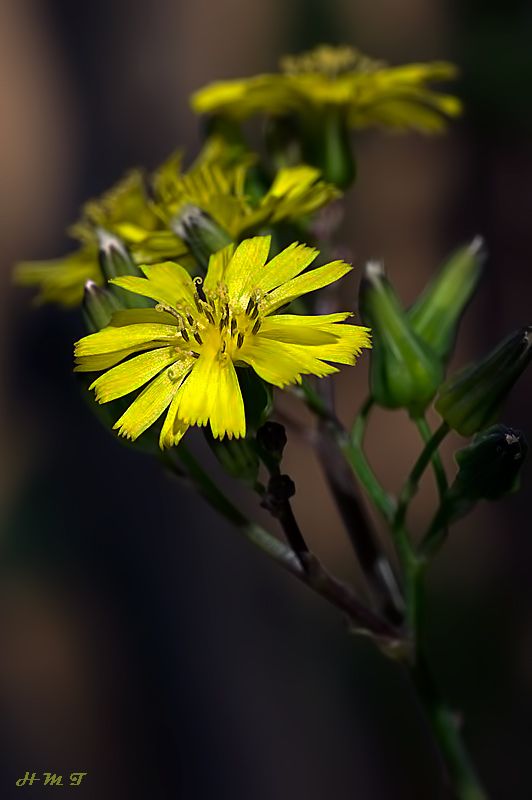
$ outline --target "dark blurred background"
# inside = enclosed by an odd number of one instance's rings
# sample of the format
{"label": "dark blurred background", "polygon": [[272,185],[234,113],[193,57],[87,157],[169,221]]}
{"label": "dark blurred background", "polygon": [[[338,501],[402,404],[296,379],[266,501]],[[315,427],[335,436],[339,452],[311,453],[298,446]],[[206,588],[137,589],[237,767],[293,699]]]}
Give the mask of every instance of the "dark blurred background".
{"label": "dark blurred background", "polygon": [[[0,0],[0,230],[1,302],[0,487],[2,529],[0,547],[0,797],[47,796],[48,787],[14,788],[23,772],[89,772],[82,786],[54,791],[81,798],[170,798],[410,800],[447,797],[439,782],[439,765],[405,677],[365,642],[348,636],[338,615],[266,560],[148,458],[120,445],[93,417],[71,372],[71,343],[82,332],[78,315],[51,308],[32,309],[28,293],[11,287],[10,270],[16,260],[57,256],[69,248],[63,231],[84,200],[105,190],[131,165],[153,167],[179,145],[193,154],[199,143],[199,126],[188,106],[188,94],[208,81],[272,70],[280,56],[326,41],[352,44],[393,63],[450,58],[462,68],[458,88],[467,112],[445,137],[394,136],[372,131],[358,137],[359,180],[348,203],[344,238],[358,266],[368,257],[382,257],[405,302],[411,301],[450,250],[480,232],[490,250],[487,276],[464,324],[455,365],[485,351],[509,331],[531,321],[532,215],[532,8],[528,0],[326,0],[254,0],[76,2]],[[502,800],[532,797],[532,612],[531,469],[520,493],[497,505],[485,505],[456,530],[430,577],[431,656],[443,691],[464,716],[466,737],[491,796]],[[287,467],[297,480],[296,510],[312,546],[339,574],[358,582],[359,576],[331,502],[323,496],[320,472],[303,443],[292,440]],[[419,444],[403,413],[377,415],[369,436],[372,460],[394,489],[415,459]],[[506,406],[504,421],[532,435],[532,375],[523,378]],[[367,363],[337,380],[341,412],[348,423],[365,391]],[[434,494],[427,480],[411,521],[418,532],[427,519]]]}

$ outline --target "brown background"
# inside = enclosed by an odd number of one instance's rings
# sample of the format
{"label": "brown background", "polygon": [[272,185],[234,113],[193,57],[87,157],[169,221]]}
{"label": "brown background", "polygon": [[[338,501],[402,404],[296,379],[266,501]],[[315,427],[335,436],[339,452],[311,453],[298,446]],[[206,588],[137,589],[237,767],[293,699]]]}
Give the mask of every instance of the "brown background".
{"label": "brown background", "polygon": [[[26,771],[89,771],[84,787],[53,791],[82,798],[229,798],[233,800],[441,798],[434,753],[402,675],[364,642],[348,639],[336,614],[276,570],[146,458],[118,445],[91,415],[71,374],[71,343],[82,331],[77,316],[49,308],[31,310],[28,294],[11,286],[10,270],[14,260],[60,255],[69,245],[63,234],[83,200],[104,190],[130,165],[154,166],[177,146],[197,149],[200,129],[188,106],[188,93],[210,80],[272,70],[280,55],[325,41],[352,43],[393,63],[446,57],[462,66],[459,92],[467,104],[466,116],[443,139],[369,133],[358,136],[359,180],[349,200],[343,234],[356,264],[381,256],[406,303],[412,300],[449,250],[480,232],[486,238],[490,255],[486,279],[463,327],[456,365],[487,349],[510,330],[530,322],[532,220],[532,21],[528,2],[413,0],[331,1],[233,0],[76,2],[0,0],[0,258],[1,277],[0,494],[1,503],[0,584],[0,794],[8,800],[20,796],[14,780]],[[532,552],[529,508],[531,480],[529,469],[520,495],[480,509],[456,530],[431,577],[432,656],[447,696],[465,714],[467,737],[486,783],[500,800],[532,797],[529,761],[532,738]],[[286,462],[298,485],[295,507],[312,546],[337,572],[360,580],[332,505],[322,495],[319,471],[302,442],[291,441]],[[373,462],[391,488],[397,487],[416,455],[418,443],[403,414],[378,414],[369,436]],[[344,372],[337,383],[341,413],[348,423],[365,392],[367,364]],[[524,377],[506,407],[504,421],[531,434],[531,375]],[[417,532],[427,518],[434,494],[427,482],[411,520]],[[26,794],[49,796],[35,786]]]}

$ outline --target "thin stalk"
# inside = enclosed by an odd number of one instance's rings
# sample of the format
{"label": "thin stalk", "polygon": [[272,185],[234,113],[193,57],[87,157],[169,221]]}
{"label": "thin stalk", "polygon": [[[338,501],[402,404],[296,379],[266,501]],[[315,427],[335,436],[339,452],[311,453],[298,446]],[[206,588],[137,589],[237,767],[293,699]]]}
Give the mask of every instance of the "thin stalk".
{"label": "thin stalk", "polygon": [[321,419],[329,423],[330,433],[338,444],[342,452],[375,506],[380,512],[388,523],[392,522],[396,508],[394,500],[381,486],[366,458],[362,448],[367,419],[373,404],[372,398],[368,398],[360,412],[349,435],[335,415],[332,415],[326,407],[321,397],[313,390],[308,381],[304,381],[302,387],[303,396],[308,407]]}
{"label": "thin stalk", "polygon": [[175,452],[185,470],[166,453],[162,455],[164,465],[177,477],[195,488],[207,502],[233,524],[245,538],[264,552],[278,564],[346,614],[355,628],[366,632],[387,645],[396,648],[402,641],[400,632],[360,602],[351,589],[329,573],[311,553],[307,555],[309,569],[305,571],[293,551],[259,525],[249,520],[224,494],[188,449],[181,443]]}
{"label": "thin stalk", "polygon": [[461,736],[456,716],[443,702],[440,697],[431,674],[426,660],[422,655],[418,655],[418,659],[410,671],[410,675],[421,703],[424,709],[445,766],[448,780],[452,788],[455,800],[487,800],[487,796],[479,781],[468,754]]}
{"label": "thin stalk", "polygon": [[[440,456],[437,449],[432,452],[431,460],[437,487],[441,502],[444,498],[448,488],[447,476]],[[426,417],[416,417],[413,420],[422,438],[425,445],[428,445],[432,437],[432,432],[425,418]]]}
{"label": "thin stalk", "polygon": [[449,518],[448,509],[444,499],[432,520],[426,533],[421,542],[419,549],[420,554],[427,560],[433,557],[441,547],[445,541],[448,535],[449,523]]}
{"label": "thin stalk", "polygon": [[442,422],[438,429],[434,432],[426,444],[407,479],[399,497],[399,501],[393,521],[394,527],[401,528],[404,524],[408,507],[410,502],[417,492],[420,480],[438,447],[450,430],[446,422]]}

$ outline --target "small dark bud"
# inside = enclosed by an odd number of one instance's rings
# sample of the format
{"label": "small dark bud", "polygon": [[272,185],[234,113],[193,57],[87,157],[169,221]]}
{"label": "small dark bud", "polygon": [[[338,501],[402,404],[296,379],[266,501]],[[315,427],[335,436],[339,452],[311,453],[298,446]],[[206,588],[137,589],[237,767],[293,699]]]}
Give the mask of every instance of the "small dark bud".
{"label": "small dark bud", "polygon": [[257,443],[260,449],[272,459],[277,465],[280,464],[287,441],[286,431],[283,425],[279,423],[271,421],[266,421],[258,430],[256,436]]}
{"label": "small dark bud", "polygon": [[459,451],[456,455],[459,471],[451,490],[451,495],[474,501],[482,499],[495,500],[515,490],[526,456],[528,447],[524,436],[521,432],[502,425],[496,425],[475,436],[471,444]]}
{"label": "small dark bud", "polygon": [[268,510],[273,516],[277,517],[282,514],[287,502],[294,496],[296,491],[295,484],[289,476],[284,473],[279,475],[273,475],[269,480],[266,492],[263,497],[261,502],[261,506]]}

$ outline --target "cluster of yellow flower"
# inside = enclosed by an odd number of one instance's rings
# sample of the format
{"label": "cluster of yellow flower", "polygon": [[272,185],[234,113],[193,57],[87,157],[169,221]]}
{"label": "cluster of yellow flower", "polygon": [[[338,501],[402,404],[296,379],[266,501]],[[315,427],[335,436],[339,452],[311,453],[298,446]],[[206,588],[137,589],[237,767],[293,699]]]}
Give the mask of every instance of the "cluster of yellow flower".
{"label": "cluster of yellow flower", "polygon": [[[190,425],[209,426],[214,437],[244,437],[247,428],[243,399],[236,370],[250,366],[262,380],[280,387],[299,382],[306,373],[322,377],[338,370],[331,363],[352,364],[362,348],[371,346],[367,328],[347,324],[348,311],[327,315],[280,314],[277,311],[299,297],[334,282],[351,268],[339,260],[313,269],[308,269],[319,253],[311,247],[294,243],[284,249],[277,235],[273,257],[268,261],[271,245],[279,223],[289,224],[304,239],[306,220],[339,195],[352,178],[350,129],[377,124],[396,129],[441,130],[446,117],[459,114],[459,101],[429,88],[427,83],[454,77],[454,67],[445,63],[389,67],[350,48],[325,46],[282,62],[282,72],[210,85],[192,96],[193,109],[213,117],[212,132],[200,155],[188,170],[176,153],[150,176],[134,170],[100,199],[85,204],[80,221],[70,229],[79,249],[60,260],[19,264],[15,275],[21,284],[40,286],[39,300],[74,306],[82,301],[101,302],[103,295],[94,295],[95,284],[108,296],[107,310],[117,309],[76,344],[77,371],[105,371],[91,384],[102,404],[142,389],[115,425],[120,434],[135,439],[167,411],[160,433],[161,447],[176,444]],[[258,158],[245,146],[240,123],[257,112],[269,117],[272,146],[267,167],[259,169]],[[109,242],[117,242],[127,255],[120,269],[108,269]],[[151,307],[131,308],[135,303],[123,299],[137,294]],[[288,122],[288,137],[271,136],[271,131]]]}

